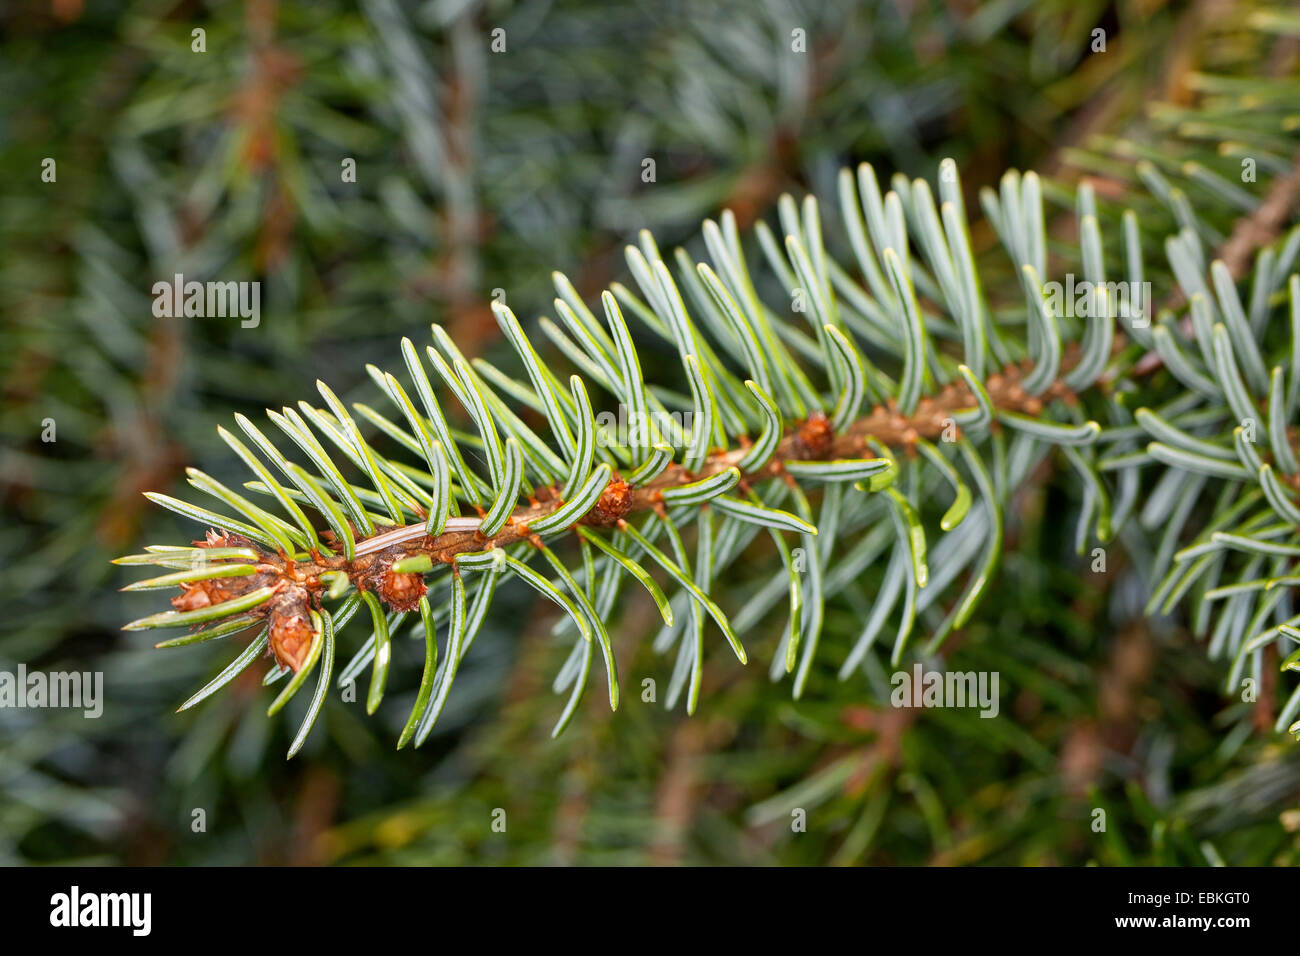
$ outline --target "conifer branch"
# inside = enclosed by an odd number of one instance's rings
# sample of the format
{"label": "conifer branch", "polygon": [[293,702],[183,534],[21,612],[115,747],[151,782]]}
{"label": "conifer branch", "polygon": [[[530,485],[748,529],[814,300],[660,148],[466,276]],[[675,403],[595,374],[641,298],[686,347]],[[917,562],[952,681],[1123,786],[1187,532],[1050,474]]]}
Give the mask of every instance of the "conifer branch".
{"label": "conifer branch", "polygon": [[[785,591],[791,612],[770,673],[790,674],[798,697],[817,656],[825,605],[861,568],[890,555],[880,600],[840,674],[852,673],[892,615],[898,618],[890,660],[899,663],[919,625],[929,630],[931,653],[971,616],[999,560],[1004,501],[1036,464],[1057,448],[1080,478],[1083,502],[1075,537],[1079,551],[1131,524],[1143,468],[1169,468],[1189,494],[1209,476],[1236,486],[1254,474],[1270,506],[1300,519],[1293,439],[1279,423],[1295,404],[1298,369],[1266,371],[1258,314],[1270,290],[1258,290],[1247,318],[1222,260],[1200,276],[1196,235],[1186,227],[1168,245],[1173,274],[1188,296],[1195,350],[1185,350],[1167,309],[1153,328],[1115,299],[1124,285],[1109,281],[1095,198],[1086,182],[1078,192],[1079,260],[1088,298],[1063,303],[1049,282],[1042,186],[1034,174],[1009,173],[981,202],[1020,277],[1023,322],[987,301],[972,257],[955,165],[944,161],[936,201],[926,181],[895,178],[883,195],[869,165],[840,177],[840,215],[861,283],[826,252],[817,201],[781,198],[782,243],[763,222],[754,230],[770,275],[761,279],[746,260],[734,216],[704,224],[705,264],[677,249],[672,270],[646,232],[626,256],[640,295],[618,284],[601,296],[604,324],[557,274],[556,324],[543,318],[541,330],[578,371],[565,382],[507,307],[492,308],[526,375],[517,379],[481,360],[470,362],[438,325],[425,362],[408,339],[402,343],[411,392],[393,375],[369,369],[396,418],[360,402],[349,408],[321,382],[324,405],[270,412],[270,420],[311,462],[312,472],[288,460],[255,424],[236,419],[257,453],[224,429],[221,436],[258,477],[244,488],[278,505],[284,517],[193,469],[190,484],[222,502],[238,519],[157,494],[153,500],[214,529],[195,548],[155,548],[122,561],[179,570],[134,587],[181,586],[172,611],[135,621],[128,628],[212,625],[183,639],[187,644],[257,625],[287,685],[271,708],[277,711],[318,666],[318,692],[294,748],[301,745],[331,674],[336,633],[364,605],[373,633],[341,671],[344,683],[371,665],[368,711],[384,699],[393,634],[414,611],[428,650],[424,675],[400,744],[426,740],[503,575],[518,577],[562,609],[577,638],[556,689],[571,691],[556,732],[573,716],[599,647],[613,708],[620,692],[608,627],[621,584],[630,576],[648,590],[665,621],[656,646],[679,648],[669,698],[697,706],[705,621],[714,621],[742,663],[748,658],[739,637]],[[774,538],[782,569],[732,623],[708,591],[761,529]],[[1210,408],[1178,399],[1130,413],[1124,398],[1148,350]],[[625,311],[675,350],[688,390],[674,393],[648,384]],[[1272,455],[1256,453],[1250,439],[1200,437],[1216,400],[1241,423],[1272,401]],[[1262,518],[1230,535],[1218,524],[1191,557],[1233,548],[1289,558],[1300,546],[1252,537]],[[615,399],[634,432],[622,435],[596,415],[588,382]],[[1123,236],[1128,288],[1140,286],[1145,272],[1131,216]],[[453,429],[432,386],[436,377],[474,423],[472,434]],[[1276,287],[1300,251],[1300,230],[1291,232],[1266,280]],[[767,304],[780,287],[809,322],[806,333]],[[1169,605],[1189,587],[1185,576],[1165,580],[1152,599]],[[253,660],[247,652],[185,706],[224,684]],[[1249,641],[1235,634],[1238,659],[1283,629]],[[1263,215],[1275,235],[1285,217],[1280,200]],[[689,560],[681,530],[697,528],[697,558]],[[451,586],[450,603],[430,602],[428,585]],[[572,570],[552,547],[561,541],[581,559]],[[385,441],[421,461],[417,467],[375,444]],[[1168,553],[1162,550],[1152,573],[1166,575]],[[799,560],[781,534],[800,535]],[[550,430],[545,439],[514,408]],[[1166,514],[1148,501],[1143,521]],[[677,589],[666,596],[651,568]]]}

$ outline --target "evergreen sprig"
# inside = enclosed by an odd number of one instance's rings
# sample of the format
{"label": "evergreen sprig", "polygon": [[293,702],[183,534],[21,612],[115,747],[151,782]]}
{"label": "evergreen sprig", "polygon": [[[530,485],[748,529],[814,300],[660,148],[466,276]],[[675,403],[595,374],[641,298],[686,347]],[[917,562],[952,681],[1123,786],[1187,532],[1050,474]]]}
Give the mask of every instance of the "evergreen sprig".
{"label": "evergreen sprig", "polygon": [[[267,682],[287,679],[274,713],[318,670],[316,694],[289,754],[303,743],[332,679],[337,633],[364,605],[372,633],[339,672],[343,684],[372,669],[366,707],[373,713],[385,694],[393,636],[413,618],[427,650],[418,696],[398,746],[427,739],[502,578],[515,575],[564,610],[574,648],[554,687],[570,694],[554,732],[574,716],[599,648],[613,708],[620,689],[607,622],[629,577],[648,590],[664,620],[654,646],[677,653],[667,701],[698,705],[706,629],[717,627],[743,664],[740,637],[785,596],[788,618],[770,669],[800,695],[816,657],[826,602],[877,561],[887,568],[869,616],[840,673],[849,677],[892,623],[891,663],[898,664],[919,632],[931,653],[970,618],[1000,560],[1005,509],[1014,490],[1056,450],[1079,476],[1084,498],[1075,536],[1080,552],[1126,528],[1160,529],[1151,610],[1172,608],[1191,591],[1199,634],[1210,628],[1210,605],[1223,600],[1210,650],[1232,654],[1231,682],[1271,642],[1300,636],[1290,609],[1287,569],[1300,550],[1297,462],[1288,426],[1300,391],[1300,279],[1290,274],[1300,247],[1300,228],[1263,250],[1244,303],[1227,264],[1207,261],[1206,238],[1218,238],[1177,191],[1154,187],[1181,227],[1164,245],[1177,293],[1154,317],[1120,309],[1115,289],[1141,289],[1152,267],[1137,214],[1122,215],[1117,240],[1105,238],[1093,188],[1085,183],[1071,196],[1077,237],[1050,260],[1044,184],[1035,173],[1008,173],[980,202],[1017,275],[1020,304],[989,300],[976,258],[955,163],[942,163],[936,185],[895,175],[884,192],[871,165],[840,174],[838,208],[853,268],[827,253],[818,201],[781,197],[778,233],[759,221],[756,259],[729,212],[703,226],[703,262],[680,248],[666,261],[648,232],[625,255],[636,289],[614,283],[593,311],[564,276],[555,274],[557,320],[541,319],[541,332],[580,374],[564,375],[501,303],[492,312],[520,358],[521,376],[466,357],[438,324],[424,353],[403,339],[406,379],[368,368],[389,408],[344,403],[322,382],[321,400],[267,413],[308,465],[296,464],[249,418],[221,436],[256,477],[237,491],[192,468],[189,483],[224,506],[223,513],[153,493],[155,502],[215,529],[193,548],[155,547],[120,561],[177,570],[134,587],[182,586],[174,610],[135,621],[128,629],[205,624],[185,644],[259,627],[257,638],[183,709],[228,684],[269,646],[276,660]],[[732,621],[713,598],[715,583],[764,529],[774,542],[782,567]],[[679,388],[644,380],[640,354],[661,339],[682,367]],[[1074,316],[1045,285],[1052,273],[1098,290]],[[459,404],[473,430],[456,428],[433,383]],[[1206,492],[1216,497],[1213,513],[1190,525]],[[1278,719],[1281,728],[1300,706],[1298,691]],[[1290,308],[1287,328],[1269,321],[1274,310]],[[623,410],[609,417],[593,392]],[[682,532],[695,526],[693,556]]]}

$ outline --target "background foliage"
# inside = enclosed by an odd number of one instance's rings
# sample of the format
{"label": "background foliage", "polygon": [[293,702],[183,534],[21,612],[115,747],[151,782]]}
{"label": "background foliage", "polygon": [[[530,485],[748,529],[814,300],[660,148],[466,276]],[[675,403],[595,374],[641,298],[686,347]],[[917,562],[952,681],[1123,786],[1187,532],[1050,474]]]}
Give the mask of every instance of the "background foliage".
{"label": "background foliage", "polygon": [[[1247,708],[1221,696],[1222,672],[1175,620],[1145,619],[1140,586],[1121,567],[1093,576],[1058,520],[1075,486],[1047,472],[1019,497],[997,586],[949,659],[956,668],[999,670],[1015,690],[1001,717],[870,709],[860,683],[817,679],[797,704],[753,668],[706,667],[704,701],[694,719],[629,699],[612,717],[594,693],[567,734],[551,742],[553,653],[524,593],[511,592],[494,611],[429,747],[394,754],[400,707],[374,721],[336,699],[299,759],[282,761],[294,721],[268,721],[256,678],[180,717],[172,709],[218,666],[220,651],[163,652],[117,626],[154,608],[115,589],[126,582],[106,560],[144,540],[185,540],[193,531],[142,505],[141,490],[175,491],[189,463],[222,478],[231,466],[214,426],[306,393],[319,374],[346,396],[368,361],[391,366],[397,340],[436,317],[470,355],[501,350],[485,303],[499,287],[522,317],[547,304],[551,269],[563,269],[588,296],[621,276],[621,247],[644,225],[668,248],[726,205],[745,223],[767,214],[783,190],[831,195],[839,166],[858,161],[929,176],[942,155],[956,158],[968,189],[993,184],[1006,167],[1037,168],[1063,181],[1102,170],[1119,185],[1137,178],[1115,145],[1133,141],[1173,162],[1216,155],[1226,117],[1195,88],[1200,71],[1233,70],[1269,91],[1268,69],[1294,75],[1285,44],[1298,32],[1284,13],[1233,3],[705,4],[309,3],[61,3],[7,13],[0,70],[3,249],[0,254],[3,413],[0,667],[104,670],[110,701],[97,722],[69,712],[0,710],[0,859],[6,862],[1043,863],[1283,863],[1295,860],[1300,761],[1290,740],[1262,729]],[[262,325],[152,318],[148,289],[174,272],[263,281]],[[619,630],[624,673],[657,675],[664,665],[643,645],[654,608],[634,603]],[[789,56],[790,26],[807,30],[810,54]],[[341,156],[357,158],[358,184],[339,183]],[[841,607],[826,628],[856,632],[852,611]],[[507,836],[487,826],[496,806],[510,808]],[[789,832],[793,806],[809,809],[808,833]],[[58,183],[38,182],[43,157],[58,158]],[[190,52],[193,27],[207,29],[207,55]],[[1254,16],[1273,23],[1262,40],[1243,29]],[[1092,808],[1108,809],[1107,833],[1090,830]],[[489,34],[504,27],[508,52],[489,53]],[[1089,53],[1095,27],[1107,30],[1106,53]],[[56,419],[58,442],[40,441],[42,419]],[[192,809],[207,810],[207,833],[191,832]],[[657,182],[640,182],[645,156],[656,158]]]}

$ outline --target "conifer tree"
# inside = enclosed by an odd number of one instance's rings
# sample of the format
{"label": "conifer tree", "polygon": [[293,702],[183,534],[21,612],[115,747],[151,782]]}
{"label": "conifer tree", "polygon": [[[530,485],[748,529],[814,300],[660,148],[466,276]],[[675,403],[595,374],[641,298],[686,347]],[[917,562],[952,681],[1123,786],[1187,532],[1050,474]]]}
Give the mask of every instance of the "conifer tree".
{"label": "conifer tree", "polygon": [[[25,429],[23,507],[47,527],[5,584],[33,595],[82,594],[100,625],[148,591],[157,603],[125,627],[170,650],[129,655],[132,680],[157,671],[177,695],[187,734],[177,759],[192,777],[218,752],[255,777],[268,743],[301,763],[394,746],[386,767],[458,767],[415,801],[424,821],[390,844],[383,804],[335,829],[315,858],[455,862],[482,838],[464,821],[454,849],[428,824],[516,801],[526,861],[617,860],[1268,862],[1296,856],[1285,808],[1300,782],[1291,733],[1300,730],[1300,617],[1293,600],[1300,476],[1293,422],[1300,393],[1300,141],[1296,136],[1296,17],[1278,6],[1245,4],[1226,22],[1161,9],[1136,30],[1137,5],[1117,4],[1095,23],[1055,3],[1006,24],[994,16],[876,11],[682,7],[657,73],[617,52],[649,22],[609,23],[596,8],[534,22],[525,9],[451,16],[375,0],[319,29],[308,7],[249,3],[239,19],[125,15],[122,30],[150,59],[100,63],[104,129],[69,134],[55,180],[75,197],[52,224],[38,202],[12,208],[18,311],[54,319],[13,325],[10,354],[58,357],[48,384],[6,371],[9,429]],[[1006,82],[976,62],[994,51],[1029,91],[991,169],[971,119]],[[87,455],[35,448],[28,419],[44,406],[81,450],[102,418],[122,469],[107,483]],[[204,317],[213,283],[261,283],[261,315],[219,325]],[[166,530],[106,571],[83,544],[96,525],[105,549],[136,539],[139,522]],[[596,117],[622,116],[631,87],[646,118],[604,142]],[[34,633],[61,654],[65,610],[45,601]],[[1059,800],[1055,818],[995,813],[1046,791]],[[967,684],[974,707],[945,708],[943,690],[964,673],[1001,681]],[[600,837],[599,819],[649,834],[636,851]],[[101,193],[74,176],[102,155],[114,184]],[[138,492],[189,524],[159,524],[134,509]],[[537,124],[548,98],[592,119]],[[73,250],[53,267],[35,264],[55,233]],[[944,43],[950,70],[935,84],[930,42]],[[585,46],[563,71],[552,52],[577,36]],[[239,45],[245,65],[196,50],[203,46]],[[1054,127],[1050,151],[1034,147],[1036,115]],[[926,128],[926,114],[955,123],[947,142]],[[1194,66],[1154,53],[1173,41]],[[779,69],[753,67],[753,50],[768,50]],[[1192,781],[1161,788],[1172,763]]]}

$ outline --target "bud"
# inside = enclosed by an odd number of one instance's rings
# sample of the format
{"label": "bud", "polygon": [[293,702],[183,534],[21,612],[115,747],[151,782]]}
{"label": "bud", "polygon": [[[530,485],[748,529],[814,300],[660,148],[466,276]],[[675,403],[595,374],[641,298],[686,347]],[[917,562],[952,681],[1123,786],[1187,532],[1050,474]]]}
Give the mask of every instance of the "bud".
{"label": "bud", "polygon": [[583,523],[603,527],[613,527],[630,511],[632,501],[631,488],[621,476],[614,473],[598,501],[588,514],[583,518]]}
{"label": "bud", "polygon": [[794,450],[798,459],[822,459],[832,449],[833,429],[826,415],[820,411],[814,411],[799,425],[794,438]]}
{"label": "bud", "polygon": [[293,588],[275,600],[275,604],[270,613],[268,634],[270,649],[279,664],[297,673],[305,664],[311,649],[315,636],[307,611],[307,594],[302,588]]}
{"label": "bud", "polygon": [[410,611],[416,608],[427,589],[422,575],[417,573],[399,573],[392,570],[391,565],[386,565],[377,577],[376,593],[393,611]]}
{"label": "bud", "polygon": [[[217,578],[181,583],[182,594],[171,599],[172,606],[179,611],[191,611],[226,602],[267,584],[267,575],[254,574],[242,577]],[[254,547],[249,538],[209,529],[204,540],[191,542],[200,548]],[[224,562],[216,559],[213,566]]]}

